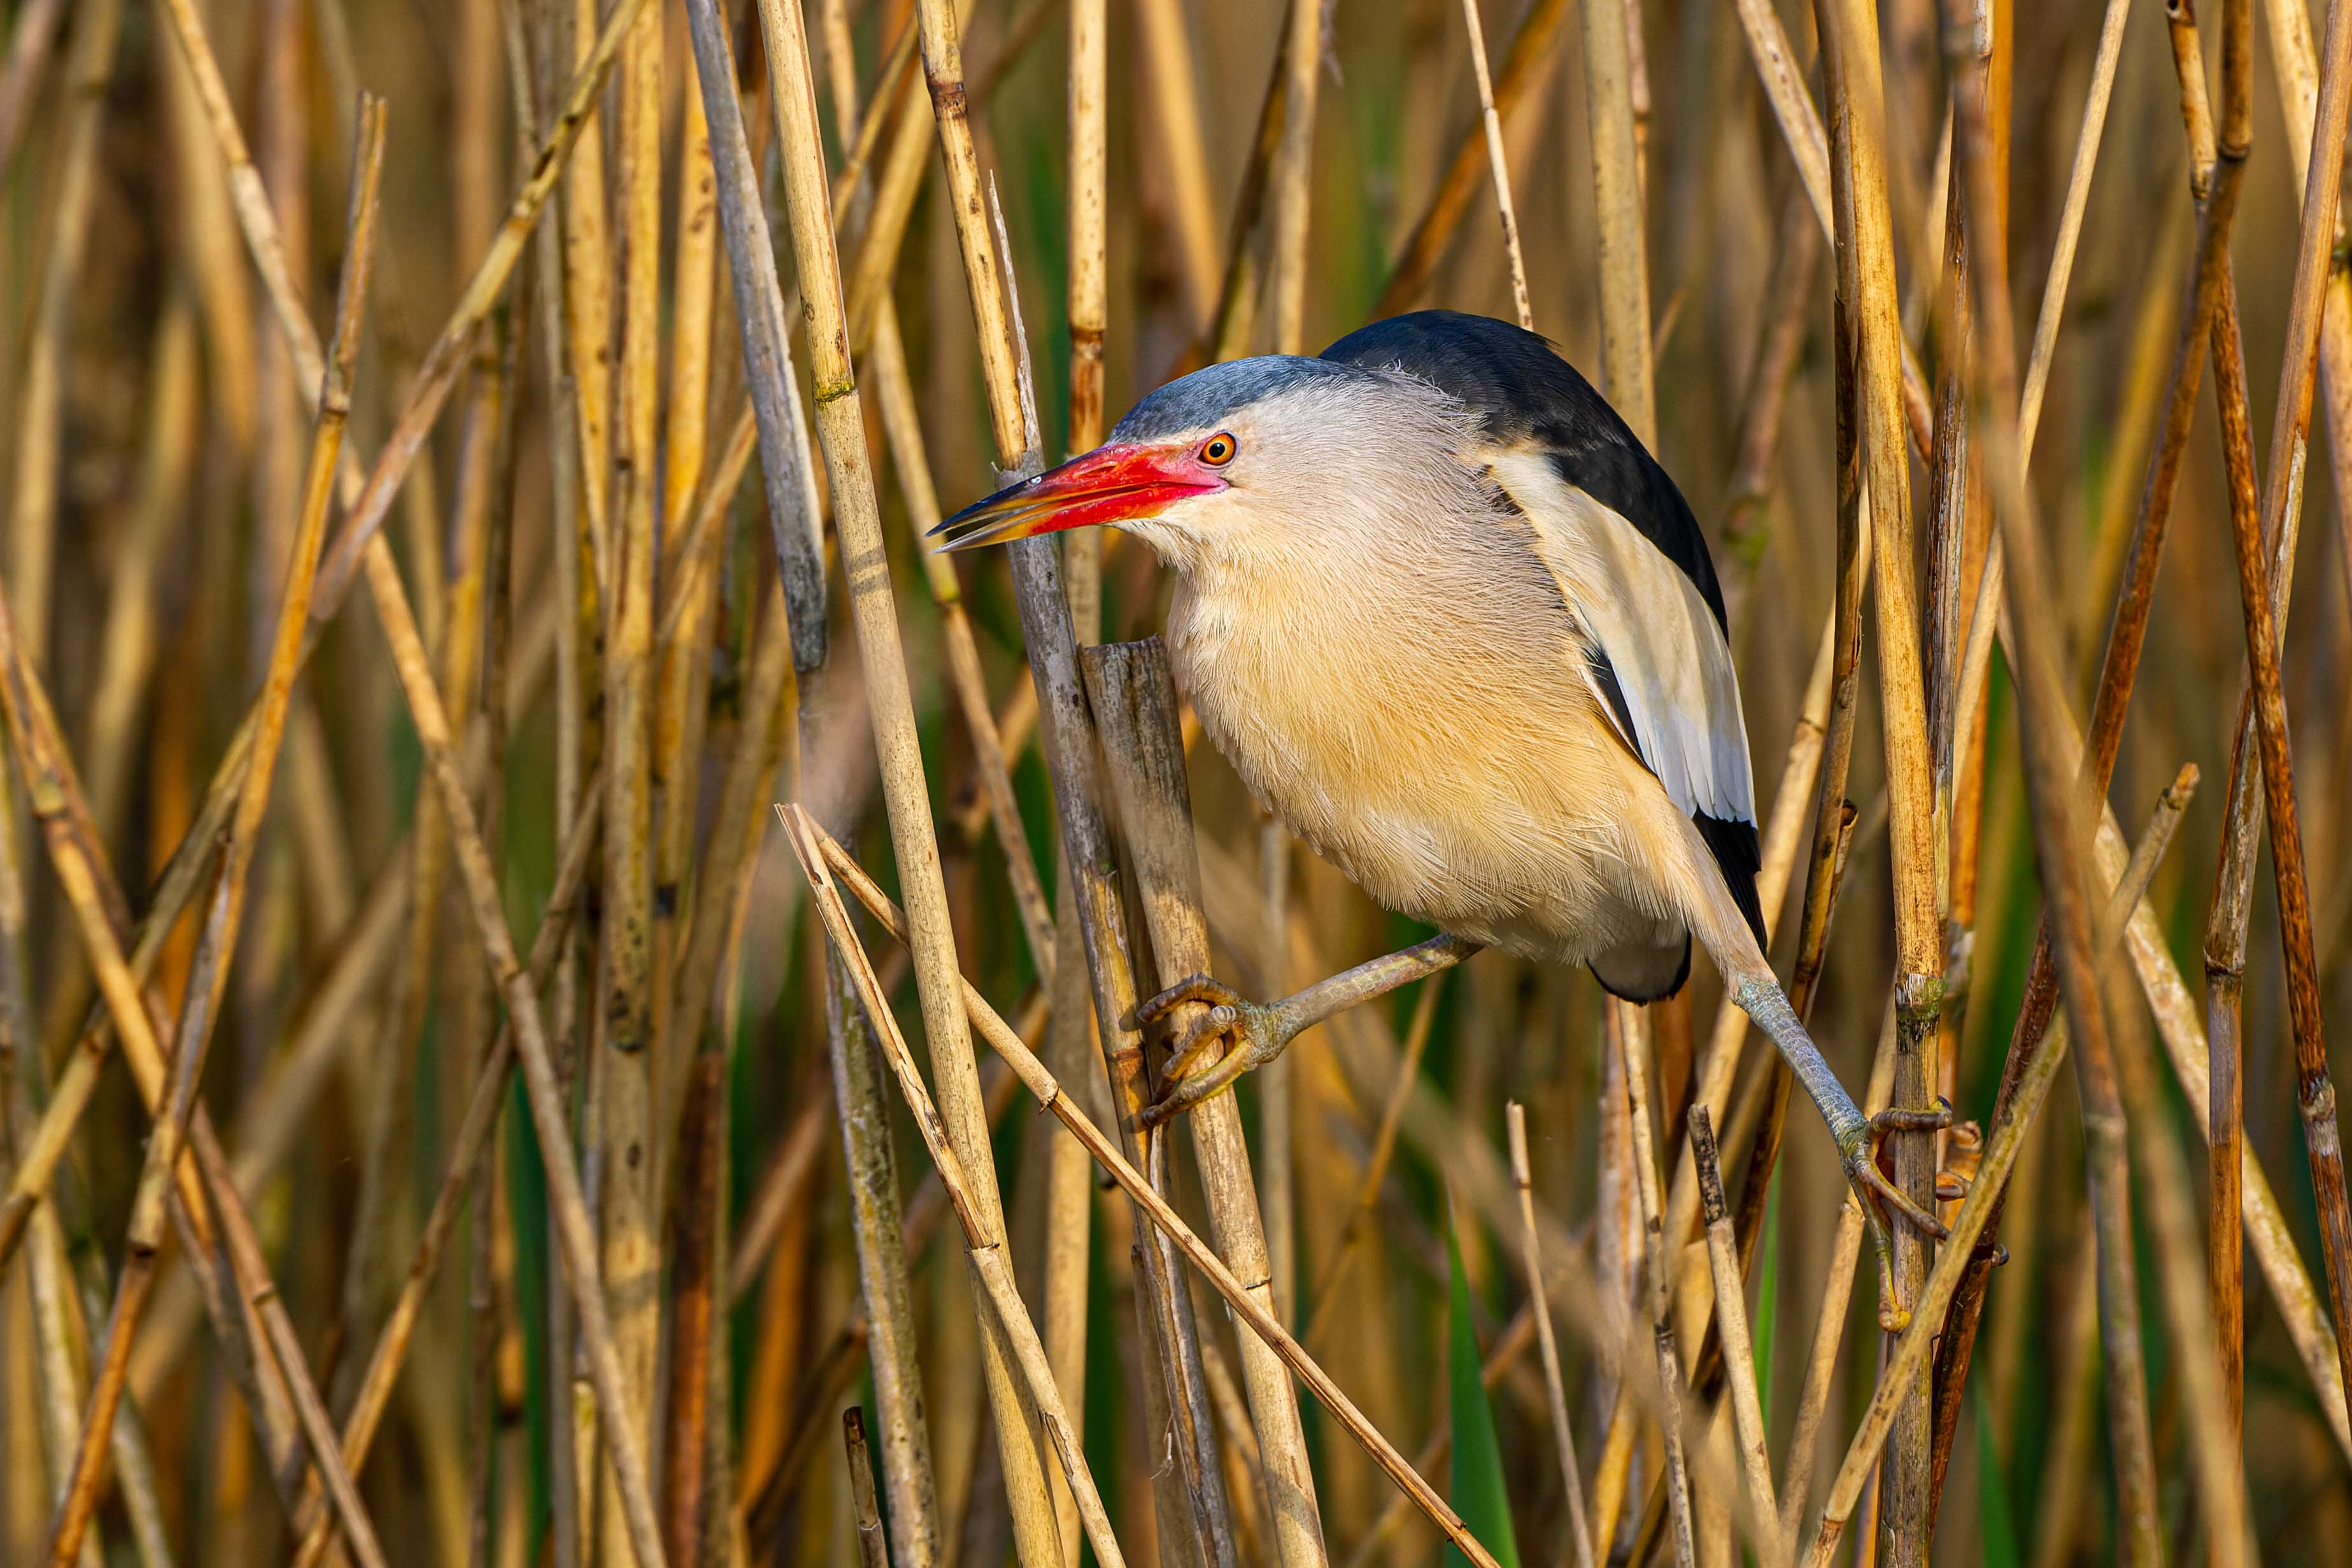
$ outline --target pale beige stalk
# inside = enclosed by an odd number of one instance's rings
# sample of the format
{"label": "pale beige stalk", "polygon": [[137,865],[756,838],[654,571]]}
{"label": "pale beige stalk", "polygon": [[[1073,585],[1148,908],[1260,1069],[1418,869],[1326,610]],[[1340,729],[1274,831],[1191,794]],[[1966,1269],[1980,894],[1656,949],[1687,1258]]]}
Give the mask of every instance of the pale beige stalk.
{"label": "pale beige stalk", "polygon": [[1298,354],[1306,351],[1305,323],[1316,117],[1323,45],[1322,19],[1327,0],[1292,0],[1282,37],[1287,77],[1282,132],[1271,171],[1272,216],[1267,284],[1272,345],[1276,353]]}
{"label": "pale beige stalk", "polygon": [[1644,206],[1635,122],[1631,42],[1624,0],[1580,0],[1583,28],[1586,105],[1598,245],[1602,392],[1644,445],[1655,451],[1657,433]]}

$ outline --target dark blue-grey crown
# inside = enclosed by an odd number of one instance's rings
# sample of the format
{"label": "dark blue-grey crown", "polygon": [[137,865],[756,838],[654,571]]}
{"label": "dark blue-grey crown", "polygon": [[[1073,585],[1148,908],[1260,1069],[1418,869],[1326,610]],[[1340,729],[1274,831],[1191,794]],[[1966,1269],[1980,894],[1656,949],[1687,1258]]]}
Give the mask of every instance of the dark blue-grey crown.
{"label": "dark blue-grey crown", "polygon": [[1163,385],[1137,402],[1112,430],[1112,441],[1146,442],[1218,426],[1238,412],[1275,395],[1318,383],[1355,382],[1372,378],[1368,370],[1314,358],[1269,354],[1212,365]]}

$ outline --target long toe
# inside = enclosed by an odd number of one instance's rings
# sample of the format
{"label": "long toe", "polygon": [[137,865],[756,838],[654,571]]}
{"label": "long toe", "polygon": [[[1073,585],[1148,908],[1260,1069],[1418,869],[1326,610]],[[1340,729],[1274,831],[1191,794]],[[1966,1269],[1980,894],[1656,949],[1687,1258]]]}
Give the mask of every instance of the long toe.
{"label": "long toe", "polygon": [[1130,1011],[1125,1022],[1127,1027],[1139,1029],[1160,1021],[1176,1008],[1186,1003],[1196,1002],[1214,1006],[1237,1006],[1244,1000],[1237,992],[1206,974],[1193,974],[1150,998],[1138,1003]]}
{"label": "long toe", "polygon": [[1869,1119],[1873,1132],[1880,1134],[1909,1131],[1938,1131],[1950,1127],[1954,1120],[1954,1111],[1948,1100],[1939,1097],[1934,1107],[1924,1109],[1895,1107],[1883,1110]]}
{"label": "long toe", "polygon": [[[1180,1082],[1194,1074],[1210,1059],[1223,1039],[1241,1021],[1241,1009],[1233,1003],[1222,1003],[1212,1008],[1188,1029],[1175,1048],[1164,1073],[1170,1082]],[[1229,1050],[1237,1051],[1243,1048],[1238,1040]]]}
{"label": "long toe", "polygon": [[1865,1185],[1892,1213],[1900,1217],[1924,1234],[1940,1241],[1949,1235],[1948,1228],[1938,1218],[1916,1203],[1887,1179],[1878,1168],[1875,1160],[1865,1153],[1848,1162],[1849,1177],[1859,1185]]}
{"label": "long toe", "polygon": [[1224,1091],[1260,1061],[1261,1056],[1249,1034],[1213,1032],[1205,1037],[1210,1043],[1221,1039],[1231,1041],[1225,1052],[1204,1066],[1195,1066],[1181,1077],[1171,1076],[1159,1098],[1141,1113],[1144,1127],[1155,1128]]}

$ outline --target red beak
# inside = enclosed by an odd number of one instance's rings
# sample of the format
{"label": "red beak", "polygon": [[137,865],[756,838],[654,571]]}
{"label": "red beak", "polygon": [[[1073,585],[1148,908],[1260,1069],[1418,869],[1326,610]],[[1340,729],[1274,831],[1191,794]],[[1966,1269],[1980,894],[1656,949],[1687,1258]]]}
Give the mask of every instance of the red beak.
{"label": "red beak", "polygon": [[943,551],[977,548],[1066,529],[1116,523],[1150,517],[1187,497],[1223,488],[1225,482],[1185,448],[1118,444],[1097,448],[1030,479],[1014,484],[961,511],[930,531]]}

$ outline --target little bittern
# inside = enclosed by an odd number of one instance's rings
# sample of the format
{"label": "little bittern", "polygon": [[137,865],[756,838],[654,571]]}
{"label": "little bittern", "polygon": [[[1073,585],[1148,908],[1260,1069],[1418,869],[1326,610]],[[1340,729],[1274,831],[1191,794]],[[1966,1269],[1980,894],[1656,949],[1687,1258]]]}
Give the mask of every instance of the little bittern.
{"label": "little bittern", "polygon": [[1748,750],[1719,589],[1702,532],[1671,479],[1604,400],[1542,338],[1491,319],[1429,310],[1367,326],[1315,357],[1267,356],[1214,365],[1165,385],[1139,402],[1101,447],[990,497],[940,526],[950,549],[1108,523],[1142,538],[1175,576],[1166,636],[1175,674],[1204,728],[1265,809],[1384,905],[1437,926],[1444,935],[1265,1006],[1198,976],[1138,1009],[1142,1022],[1187,999],[1214,1004],[1177,1051],[1158,1119],[1219,1092],[1321,1018],[1491,946],[1541,962],[1585,964],[1613,996],[1656,1001],[1681,987],[1695,936],[1823,1114],[1866,1214],[1882,1203],[1931,1233],[1943,1228],[1878,1172],[1875,1133],[1939,1124],[1948,1112],[1864,1116],[1811,1041],[1768,966],[1755,881],[1760,862]]}

